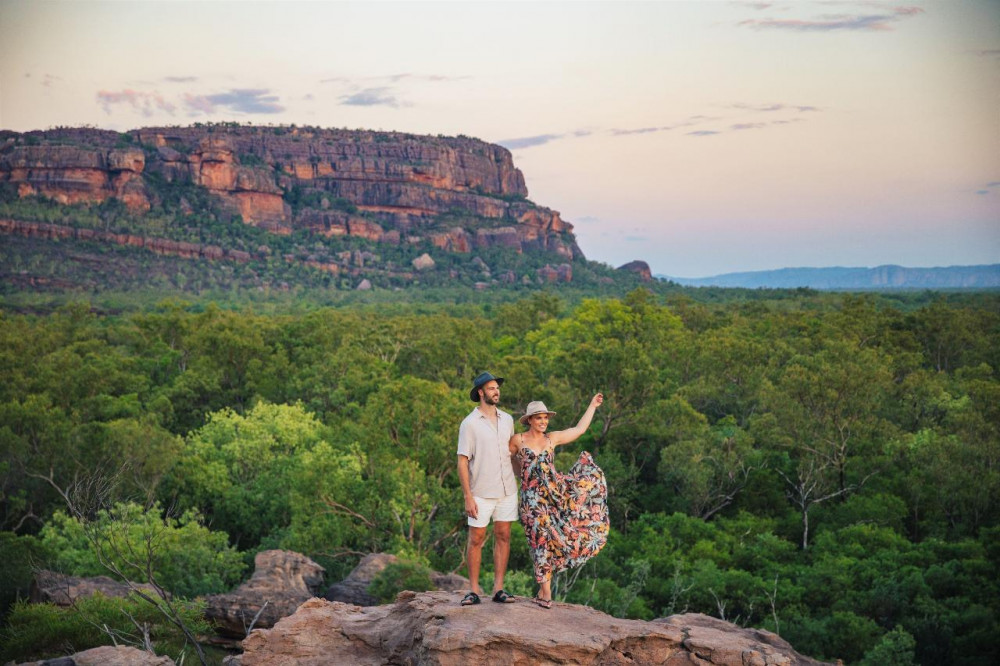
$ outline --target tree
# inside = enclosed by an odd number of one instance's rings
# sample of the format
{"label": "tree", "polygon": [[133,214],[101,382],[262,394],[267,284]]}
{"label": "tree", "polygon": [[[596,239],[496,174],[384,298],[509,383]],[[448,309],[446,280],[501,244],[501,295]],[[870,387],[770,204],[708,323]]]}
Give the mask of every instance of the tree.
{"label": "tree", "polygon": [[707,520],[733,503],[749,482],[753,472],[766,466],[764,456],[753,447],[753,439],[746,431],[740,428],[732,417],[728,417],[710,428],[705,428],[695,437],[675,444],[661,453],[660,473],[675,490],[679,499],[685,503],[684,509],[691,515]]}
{"label": "tree", "polygon": [[569,318],[548,321],[538,330],[528,334],[527,339],[537,356],[543,359],[552,377],[564,379],[574,402],[570,405],[561,405],[562,409],[580,410],[592,394],[599,390],[605,393],[605,404],[595,417],[601,428],[596,437],[598,443],[605,440],[612,428],[633,422],[644,406],[659,396],[669,395],[671,386],[677,379],[676,369],[679,363],[676,343],[683,334],[680,319],[662,307],[652,304],[646,291],[637,290],[625,301],[608,301],[584,300]]}
{"label": "tree", "polygon": [[[815,355],[794,357],[774,383],[766,382],[764,388],[764,403],[770,412],[756,421],[757,439],[780,446],[788,456],[786,465],[775,467],[786,483],[789,497],[800,513],[802,529],[802,548],[808,547],[809,511],[813,506],[837,497],[842,497],[864,484],[876,470],[865,464],[878,443],[889,435],[889,427],[879,414],[880,398],[890,392],[891,378],[884,356],[872,349],[858,349],[852,344],[839,340],[831,340]],[[860,468],[858,474],[849,476],[853,466]]]}
{"label": "tree", "polygon": [[299,405],[276,405],[260,402],[244,416],[227,409],[210,415],[208,423],[186,437],[183,454],[171,470],[166,482],[167,490],[181,508],[195,508],[204,514],[215,527],[229,533],[232,543],[241,549],[254,548],[270,534],[278,532],[290,524],[289,488],[297,466],[301,463],[301,454],[315,447],[326,435],[326,429]]}

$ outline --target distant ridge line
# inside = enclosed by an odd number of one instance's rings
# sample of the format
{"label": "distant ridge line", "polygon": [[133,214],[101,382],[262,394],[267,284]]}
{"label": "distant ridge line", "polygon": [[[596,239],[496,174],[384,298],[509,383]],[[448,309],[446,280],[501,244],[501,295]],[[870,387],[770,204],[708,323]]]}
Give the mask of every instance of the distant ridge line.
{"label": "distant ridge line", "polygon": [[661,275],[656,276],[686,286],[753,288],[811,288],[821,290],[883,290],[906,289],[987,289],[1000,288],[1000,264],[919,268],[894,265],[883,265],[872,268],[862,267],[805,267],[731,273],[701,278],[684,278]]}

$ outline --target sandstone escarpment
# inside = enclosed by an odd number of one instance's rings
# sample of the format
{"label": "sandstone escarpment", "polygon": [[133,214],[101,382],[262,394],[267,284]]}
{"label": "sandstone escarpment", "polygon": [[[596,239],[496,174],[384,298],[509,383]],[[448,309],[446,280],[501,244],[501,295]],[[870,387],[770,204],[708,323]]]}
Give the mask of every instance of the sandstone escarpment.
{"label": "sandstone escarpment", "polygon": [[118,199],[134,210],[149,210],[149,201],[142,178],[145,167],[145,152],[135,149],[96,148],[84,145],[38,144],[16,145],[8,138],[0,148],[0,182],[6,181],[16,185],[19,196],[43,195],[64,204],[102,202],[110,198]]}
{"label": "sandstone escarpment", "polygon": [[21,197],[40,195],[65,204],[120,201],[133,211],[145,211],[167,199],[169,188],[201,187],[244,222],[281,235],[304,229],[327,236],[354,236],[381,243],[427,243],[450,252],[471,252],[477,249],[508,248],[518,252],[553,252],[569,261],[582,257],[569,224],[556,212],[529,202],[524,178],[505,148],[469,138],[420,136],[401,133],[286,127],[251,127],[232,124],[178,128],[144,128],[125,133],[88,129],[62,129],[28,133],[0,132],[0,183],[9,183]]}

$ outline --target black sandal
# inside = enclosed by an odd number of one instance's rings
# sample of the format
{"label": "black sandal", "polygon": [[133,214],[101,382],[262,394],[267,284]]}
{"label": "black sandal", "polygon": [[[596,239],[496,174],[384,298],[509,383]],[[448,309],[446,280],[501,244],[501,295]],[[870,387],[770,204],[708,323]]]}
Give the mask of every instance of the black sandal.
{"label": "black sandal", "polygon": [[482,603],[479,595],[472,591],[471,591],[462,599],[461,604],[463,606],[476,605]]}
{"label": "black sandal", "polygon": [[492,602],[503,603],[514,603],[516,600],[514,596],[507,593],[502,589],[494,594],[492,598]]}
{"label": "black sandal", "polygon": [[552,609],[552,600],[546,600],[536,596],[533,600],[535,604],[536,604],[542,608],[547,609]]}

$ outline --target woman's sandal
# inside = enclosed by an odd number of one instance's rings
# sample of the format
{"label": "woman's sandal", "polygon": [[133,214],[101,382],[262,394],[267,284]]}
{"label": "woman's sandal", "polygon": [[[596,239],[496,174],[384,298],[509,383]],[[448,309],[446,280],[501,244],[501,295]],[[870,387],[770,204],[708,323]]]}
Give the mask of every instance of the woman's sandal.
{"label": "woman's sandal", "polygon": [[533,601],[536,604],[542,608],[547,609],[552,609],[552,600],[545,600],[540,598],[536,596]]}
{"label": "woman's sandal", "polygon": [[494,594],[492,598],[492,602],[503,603],[514,603],[516,598],[505,591],[501,589]]}
{"label": "woman's sandal", "polygon": [[461,604],[463,606],[476,605],[482,603],[479,595],[471,591],[462,599]]}

